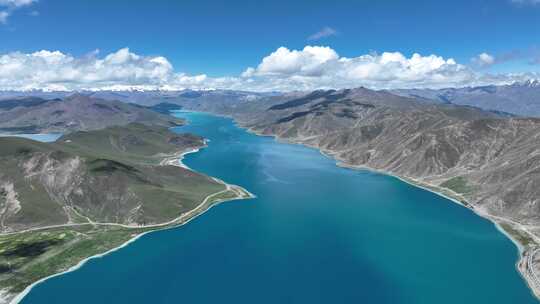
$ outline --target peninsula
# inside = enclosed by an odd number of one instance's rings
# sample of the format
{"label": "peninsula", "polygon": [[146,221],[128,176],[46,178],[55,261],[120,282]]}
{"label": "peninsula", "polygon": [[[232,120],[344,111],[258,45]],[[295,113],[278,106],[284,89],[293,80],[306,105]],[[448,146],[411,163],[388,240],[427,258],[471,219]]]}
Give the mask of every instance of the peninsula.
{"label": "peninsula", "polygon": [[0,303],[16,302],[36,283],[50,276],[75,269],[90,257],[103,254],[125,244],[146,232],[179,226],[218,203],[229,200],[251,198],[252,194],[241,188],[193,171],[180,163],[183,153],[192,152],[205,146],[205,139],[192,134],[178,134],[161,125],[132,123],[122,126],[113,126],[102,129],[70,132],[53,143],[43,143],[16,137],[0,137]]}

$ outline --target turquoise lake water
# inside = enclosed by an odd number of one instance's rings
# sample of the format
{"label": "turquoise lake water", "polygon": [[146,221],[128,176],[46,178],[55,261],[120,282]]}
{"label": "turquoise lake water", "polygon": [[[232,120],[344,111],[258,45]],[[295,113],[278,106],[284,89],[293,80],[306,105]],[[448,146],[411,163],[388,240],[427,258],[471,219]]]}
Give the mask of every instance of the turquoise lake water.
{"label": "turquoise lake water", "polygon": [[177,113],[191,121],[190,125],[176,130],[197,133],[210,139],[209,147],[186,157],[185,162],[191,168],[242,186],[259,197],[255,199],[229,202],[219,205],[182,227],[148,234],[128,246],[105,257],[91,260],[78,270],[49,280],[36,286],[22,303],[232,303],[237,304],[282,303],[357,303],[502,304],[538,304],[515,269],[518,254],[515,246],[490,223],[451,201],[388,176],[365,171],[356,171],[336,167],[334,161],[323,156],[318,151],[297,145],[278,143],[271,138],[252,135],[235,126],[231,120],[199,113]]}

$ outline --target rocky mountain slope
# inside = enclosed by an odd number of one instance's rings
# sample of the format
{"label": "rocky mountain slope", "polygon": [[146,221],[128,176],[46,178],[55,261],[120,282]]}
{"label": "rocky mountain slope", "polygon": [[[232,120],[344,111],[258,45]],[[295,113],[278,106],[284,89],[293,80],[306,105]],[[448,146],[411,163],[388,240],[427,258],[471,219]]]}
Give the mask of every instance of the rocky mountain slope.
{"label": "rocky mountain slope", "polygon": [[459,194],[476,207],[490,214],[533,225],[540,223],[540,209],[538,198],[540,194],[540,118],[509,118],[472,108],[449,105],[425,105],[413,100],[381,92],[358,90],[342,96],[337,92],[326,97],[315,99],[304,105],[281,108],[286,103],[270,107],[265,118],[247,122],[248,126],[258,133],[275,135],[281,138],[317,147],[348,165],[363,166],[410,178],[452,190]]}
{"label": "rocky mountain slope", "polygon": [[365,167],[390,173],[422,185],[435,188],[468,204],[480,213],[500,218],[526,226],[528,231],[537,234],[540,221],[540,118],[514,117],[473,107],[449,104],[427,103],[423,100],[400,96],[384,91],[376,91],[360,88],[351,90],[329,91],[316,91],[301,95],[295,94],[263,100],[228,103],[184,103],[183,107],[233,116],[242,125],[259,134],[272,135],[281,139],[315,147],[332,156],[347,166]]}
{"label": "rocky mountain slope", "polygon": [[10,232],[39,227],[89,221],[133,225],[146,225],[166,222],[195,207],[208,195],[224,189],[223,185],[208,177],[180,167],[158,165],[164,157],[204,145],[203,138],[189,134],[175,134],[162,127],[151,127],[138,124],[131,124],[124,127],[113,127],[93,132],[76,132],[63,137],[55,143],[41,143],[19,138],[0,138],[0,232]]}
{"label": "rocky mountain slope", "polygon": [[334,91],[316,91],[303,96],[293,96],[280,101],[274,100],[267,106],[260,102],[245,109],[259,108],[251,113],[239,111],[239,106],[221,113],[233,116],[244,126],[259,134],[275,136],[280,139],[315,147],[338,160],[341,165],[357,168],[367,168],[388,173],[415,184],[449,196],[499,225],[520,246],[521,258],[517,267],[536,295],[540,296],[540,118],[514,117],[504,113],[481,110],[476,107],[430,103],[419,99],[399,96],[383,91],[361,89]]}
{"label": "rocky mountain slope", "polygon": [[81,130],[93,130],[116,125],[124,125],[134,122],[156,125],[172,126],[181,122],[170,116],[161,114],[146,108],[113,100],[106,100],[79,94],[75,94],[64,98],[45,99],[38,97],[25,97],[9,98],[0,100],[0,133],[26,133],[71,132]]}

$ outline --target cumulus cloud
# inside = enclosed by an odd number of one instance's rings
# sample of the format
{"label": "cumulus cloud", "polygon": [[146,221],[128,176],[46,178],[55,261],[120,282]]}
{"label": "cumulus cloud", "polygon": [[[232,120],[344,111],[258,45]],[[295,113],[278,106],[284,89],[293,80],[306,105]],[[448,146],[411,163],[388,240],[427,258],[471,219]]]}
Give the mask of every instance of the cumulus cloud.
{"label": "cumulus cloud", "polygon": [[6,24],[8,20],[8,18],[13,12],[14,11],[22,7],[28,6],[38,1],[36,0],[0,0],[0,24]]}
{"label": "cumulus cloud", "polygon": [[324,27],[324,28],[317,32],[309,36],[307,39],[313,41],[313,40],[317,40],[328,37],[337,35],[338,33],[338,31],[330,27]]}
{"label": "cumulus cloud", "polygon": [[272,82],[279,86],[286,84],[303,88],[312,87],[345,87],[366,86],[379,88],[386,87],[432,87],[462,84],[474,79],[474,73],[467,67],[457,63],[451,58],[446,59],[435,55],[423,56],[419,54],[414,54],[409,58],[398,52],[386,52],[379,54],[367,54],[352,58],[340,57],[332,48],[317,46],[307,46],[302,50],[292,50],[282,47],[264,58],[256,68],[249,68],[243,73],[244,77],[264,78],[268,82]]}
{"label": "cumulus cloud", "polygon": [[158,56],[140,56],[132,52],[127,48],[123,48],[102,58],[97,57],[98,51],[79,58],[57,51],[50,51],[44,50],[28,54],[17,52],[10,53],[0,56],[0,87],[9,90],[47,89],[58,90],[97,89],[115,87],[133,87],[148,88],[185,83],[193,85],[205,78],[200,76],[189,77],[182,74],[175,74],[172,66],[166,58]]}
{"label": "cumulus cloud", "polygon": [[[355,57],[343,57],[330,47],[320,46],[307,46],[300,50],[292,50],[282,46],[263,58],[258,65],[246,69],[240,76],[210,77],[204,74],[192,75],[176,71],[167,58],[160,56],[144,56],[135,53],[126,48],[101,56],[97,51],[78,57],[58,51],[44,50],[32,53],[14,52],[0,55],[0,90],[120,90],[141,89],[145,90],[216,89],[250,90],[257,91],[283,91],[357,87],[364,86],[377,89],[390,88],[431,88],[454,87],[494,84],[504,84],[539,77],[535,74],[490,74],[477,72],[465,65],[457,63],[454,59],[435,55],[426,55],[414,54],[409,57],[399,52],[389,52],[365,54]],[[491,61],[485,56],[477,56],[487,62]]]}
{"label": "cumulus cloud", "polygon": [[302,50],[290,50],[284,47],[280,47],[276,51],[265,57],[256,69],[252,68],[248,68],[243,74],[244,77],[254,76],[277,75],[275,76],[296,74],[308,76],[314,76],[319,75],[322,73],[326,63],[339,59],[338,54],[332,49],[328,47],[312,46],[307,46]]}
{"label": "cumulus cloud", "polygon": [[473,63],[480,67],[487,67],[493,65],[496,61],[494,56],[484,52],[485,53],[482,53],[473,58],[472,59]]}

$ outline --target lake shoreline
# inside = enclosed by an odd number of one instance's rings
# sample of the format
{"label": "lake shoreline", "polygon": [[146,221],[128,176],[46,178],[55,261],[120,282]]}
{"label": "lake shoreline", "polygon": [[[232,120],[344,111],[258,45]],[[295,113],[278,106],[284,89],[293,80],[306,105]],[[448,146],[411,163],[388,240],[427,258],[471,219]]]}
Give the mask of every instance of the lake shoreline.
{"label": "lake shoreline", "polygon": [[[497,230],[507,237],[517,248],[518,254],[518,258],[514,265],[516,269],[525,282],[530,292],[540,301],[540,279],[532,268],[531,262],[537,251],[540,251],[540,238],[520,224],[507,219],[502,218],[491,215],[476,208],[461,195],[449,189],[444,188],[408,177],[398,175],[394,173],[362,165],[361,166],[349,164],[344,160],[338,158],[330,151],[326,151],[318,147],[301,142],[297,142],[293,140],[284,138],[274,134],[264,134],[244,125],[243,122],[238,120],[232,116],[226,115],[216,115],[232,119],[237,126],[257,136],[270,137],[274,138],[278,142],[300,145],[318,150],[324,156],[332,159],[336,161],[336,166],[353,170],[364,170],[390,176],[415,187],[425,190],[447,199],[457,204],[470,210],[480,217],[489,221],[495,226]],[[535,242],[535,246],[528,246],[519,242],[518,237],[523,234],[532,238]],[[503,225],[510,225],[512,229],[517,231],[520,235],[514,235],[503,228]],[[210,113],[212,116],[217,114]]]}
{"label": "lake shoreline", "polygon": [[[450,225],[447,228],[446,221],[439,225],[438,221],[432,225],[437,228],[437,232],[433,235],[426,230],[429,230],[431,226],[427,226],[423,227],[415,225],[411,225],[411,232],[414,233],[414,231],[422,235],[426,233],[430,233],[425,236],[428,238],[425,240],[431,240],[433,237],[433,241],[440,239],[439,238],[439,234],[438,229],[443,228],[440,232],[442,234],[440,237],[446,238],[450,236],[452,240],[457,235],[460,239],[462,238],[467,242],[470,247],[462,248],[457,250],[455,253],[459,255],[459,259],[453,259],[457,263],[465,263],[470,258],[475,260],[478,259],[478,267],[490,267],[482,271],[477,271],[470,273],[470,277],[482,281],[482,283],[485,278],[485,282],[489,282],[489,285],[484,284],[480,286],[474,287],[476,288],[470,291],[470,284],[457,283],[456,282],[457,286],[465,288],[463,291],[471,294],[468,296],[472,296],[478,300],[480,300],[476,302],[484,302],[480,299],[485,299],[483,296],[483,292],[486,292],[487,297],[494,300],[493,303],[509,303],[511,299],[523,298],[530,301],[517,301],[523,303],[537,303],[537,300],[531,296],[530,289],[526,288],[523,284],[522,278],[519,277],[516,272],[514,266],[507,262],[511,260],[515,261],[515,247],[507,241],[506,237],[502,237],[498,232],[502,232],[509,237],[512,236],[507,234],[507,231],[501,229],[497,231],[493,230],[492,221],[491,219],[489,223],[483,220],[479,220],[469,212],[465,210],[451,206],[445,205],[447,204],[443,202],[439,202],[443,204],[439,206],[427,205],[418,205],[417,208],[424,208],[429,211],[426,213],[430,219],[433,215],[437,219],[437,214],[441,213],[437,210],[445,210],[452,209],[452,212],[448,212],[449,218],[457,219],[458,222],[452,222],[459,225],[459,219],[465,214],[466,221],[462,223],[466,226],[463,227],[469,227],[469,224],[472,230],[467,229],[463,231],[460,231],[459,236],[451,231],[454,230]],[[190,158],[190,163],[193,163],[194,168],[198,168],[202,172],[216,172],[212,169],[214,168],[213,162],[219,162],[215,165],[220,164],[215,168],[222,168],[226,169],[230,165],[221,165],[221,160],[226,159],[234,157],[239,151],[243,152],[245,149],[240,147],[237,152],[236,149],[231,149],[227,148],[222,151],[221,148],[221,137],[217,137],[217,143],[214,148],[212,144],[213,149],[206,151],[205,156],[208,156],[208,158],[198,155],[202,157],[196,157]],[[294,152],[298,152],[300,156],[304,154],[301,153],[305,153],[311,157],[316,157],[317,161],[317,164],[320,160],[324,164],[324,168],[328,170],[333,173],[335,172],[337,173],[342,169],[330,169],[333,167],[340,167],[347,168],[347,164],[342,164],[338,162],[331,161],[329,162],[328,158],[332,155],[325,154],[321,149],[313,150],[314,147],[310,147],[309,151],[304,151],[302,148],[288,147],[285,146],[280,148],[284,151]],[[193,129],[194,134],[198,130],[205,134],[209,134],[205,137],[213,138],[211,139],[214,140],[214,135],[218,134],[228,134],[226,135],[235,134],[236,136],[236,132],[244,132],[246,128],[242,128],[242,131],[236,130],[232,133],[229,132],[231,131],[227,128],[231,125],[232,120],[227,119],[228,122],[218,120],[214,126],[213,122],[215,122],[209,118],[210,124],[207,126],[210,128],[216,127],[216,130],[220,130],[215,132],[210,130],[208,133],[202,128],[206,128],[206,118],[201,118],[200,121],[204,123],[199,125],[199,119],[197,116],[193,116],[194,125],[197,125],[197,127]],[[393,229],[398,228],[404,224],[429,224],[424,222],[421,210],[416,210],[416,212],[408,214],[407,213],[403,214],[405,215],[404,221],[396,224],[395,225],[393,217],[387,218],[388,209],[383,205],[377,207],[377,210],[372,210],[374,211],[381,212],[380,216],[383,221],[389,220],[387,224],[389,228]],[[364,174],[360,174],[360,178],[365,178],[368,180],[375,180],[379,186],[378,181],[381,180],[387,181],[388,177],[393,176],[390,179],[390,185],[395,184],[399,184],[400,181],[404,181],[410,184],[412,181],[408,180],[404,180],[399,177],[395,176],[389,172],[384,173],[380,171],[374,170],[370,170],[370,168],[363,167],[363,168],[358,167],[348,168],[352,170],[367,170],[377,172],[373,174],[366,172]],[[488,258],[490,257],[485,255],[479,256],[478,253],[480,252],[483,254],[490,254],[489,252],[484,250],[483,242],[478,243],[475,237],[479,237],[486,241],[487,248],[496,249],[497,251],[492,253],[491,255],[505,257],[501,261],[499,258],[500,263],[492,266],[493,261],[484,261],[484,257]],[[342,179],[343,185],[349,187],[354,190],[357,195],[363,195],[363,192],[359,190],[352,181],[350,185],[348,181],[353,177],[351,175],[353,171],[348,170],[344,170],[339,174]],[[426,298],[437,299],[441,293],[437,292],[434,292],[438,289],[431,290],[428,286],[428,291],[424,288],[418,289],[418,296],[425,299]],[[437,254],[430,254],[426,256],[418,252],[420,254],[418,259],[414,260],[418,263],[438,263],[440,259]],[[282,173],[287,172],[293,168],[297,168],[295,165],[295,161],[289,164],[288,162],[290,159],[286,154],[281,157],[286,157],[281,161],[283,161],[282,166],[279,170],[273,173]],[[246,138],[248,143],[254,142],[259,143],[265,147],[273,142],[277,142],[280,141],[284,142],[286,140],[280,140],[279,138],[271,139],[262,139],[257,140],[254,135],[251,139],[248,135]],[[395,258],[402,259],[405,264],[403,269],[407,269],[409,274],[413,271],[413,272],[422,267],[430,264],[421,264],[415,265],[409,261],[407,259],[403,260],[403,256]],[[416,197],[420,199],[427,196],[426,202],[429,202],[430,198],[432,200],[437,198],[432,196],[427,193],[421,193],[424,191],[416,191],[412,188],[407,189],[406,185],[405,187],[406,191],[410,191],[412,196]],[[235,175],[234,173],[232,179],[228,174],[222,175],[220,173],[216,173],[216,175],[225,177],[228,181],[229,179],[245,185],[253,185],[249,182],[247,183],[241,182],[245,179],[241,178],[244,174],[239,173]],[[120,255],[124,254],[128,254],[126,250],[125,251],[117,253],[117,255],[112,256],[107,260],[100,261],[99,263],[87,265],[87,267],[95,268],[96,267],[101,267],[98,265],[110,263],[106,261],[114,260]],[[326,200],[333,198],[335,193],[331,194],[330,192],[334,192],[330,189],[325,189],[319,192],[317,190],[319,189],[312,189],[317,193],[322,194],[322,197],[326,197]],[[346,211],[342,211],[348,215],[345,219],[352,221],[355,221],[350,224],[355,223],[354,227],[363,228],[368,228],[361,224],[362,221],[359,222],[352,217],[352,215],[349,219],[350,214]],[[406,242],[400,246],[407,246],[405,243],[408,242],[409,236],[405,235],[407,234],[401,230],[396,231],[400,236],[399,241],[403,241]],[[393,257],[389,252],[389,255],[382,255],[387,257],[377,261],[383,263],[379,266],[386,267],[391,262],[386,260]],[[290,193],[295,193],[302,190],[300,188],[296,188],[293,186],[284,186],[281,188],[275,188],[278,189],[283,189],[287,191],[294,191]],[[423,190],[427,190],[433,193],[434,192],[438,195],[444,196],[445,198],[450,199],[455,203],[461,203],[454,198],[446,196],[445,194],[439,193],[432,189],[421,189]],[[176,279],[181,280],[178,282],[189,282],[189,275],[181,274],[174,274],[178,277]],[[449,281],[447,282],[439,280],[438,284],[442,284],[438,287],[442,289],[437,291],[443,291],[448,289],[445,286],[453,283]],[[50,283],[45,285],[58,285],[55,287],[51,287],[55,293],[62,292],[62,284],[53,284],[54,282]],[[261,205],[264,205],[264,203],[271,203],[272,197],[266,195],[266,192],[260,192],[265,194],[261,201]],[[454,272],[453,267],[448,265],[452,264],[443,264],[438,266],[442,269],[447,269],[453,276]],[[193,292],[190,296],[194,299],[205,299],[206,295],[202,295],[197,292]],[[402,193],[394,193],[393,197],[396,203],[400,203]],[[246,156],[252,152],[247,152],[247,154],[239,154],[246,158],[250,164],[249,160],[255,159],[262,160],[256,157],[260,154],[253,155],[253,159]],[[217,226],[212,229],[204,228],[208,226],[203,225],[203,227],[199,226],[200,231],[205,233],[202,235],[206,235],[208,229],[214,231]],[[302,173],[297,175],[299,177],[305,177],[310,176],[317,173],[316,172],[306,173],[302,171]],[[499,292],[495,293],[492,292],[492,286],[505,286],[505,288],[499,289]],[[366,194],[366,198],[370,197],[372,201],[374,199],[376,200],[379,196],[379,194]],[[468,268],[464,268],[458,272],[460,273],[455,273],[457,275],[454,279],[458,279],[463,273],[464,270],[466,274]],[[237,138],[235,137],[232,139],[228,138],[223,142],[228,144],[233,142],[237,143]],[[234,227],[228,233],[233,233],[237,232],[240,233],[244,229]],[[197,250],[188,250],[188,253],[185,254],[186,256],[197,255]],[[498,300],[499,298],[498,293],[500,293],[500,299],[504,299],[505,297],[514,293],[517,297],[515,298],[510,297],[506,297],[507,301],[502,301]],[[260,210],[261,206],[248,206],[248,210],[251,210],[251,208],[257,209],[259,211],[269,211],[267,210]],[[402,274],[397,270],[402,268],[400,268],[401,264],[396,264],[397,268],[392,266],[392,271],[398,271],[396,273]],[[168,155],[161,155],[165,157],[169,156],[170,158],[168,161],[174,164],[174,158],[172,154]],[[268,159],[261,159],[265,161],[266,165],[261,165],[261,170],[267,169],[268,163]],[[503,282],[507,282],[512,284],[508,286],[508,292],[506,289],[506,285],[495,285]],[[463,297],[456,294],[453,295],[449,295],[450,298],[463,299]],[[65,280],[78,280],[75,275],[65,278]],[[305,217],[309,217],[309,213],[304,215],[298,214],[299,218],[297,219],[300,220]],[[379,249],[374,249],[374,251],[369,251],[376,256],[380,256],[376,251],[380,251],[380,247]],[[40,297],[42,293],[41,287],[34,293]],[[232,160],[232,164],[243,164],[245,161],[238,161]],[[274,198],[280,199],[288,197],[287,195],[278,195]],[[305,184],[315,188],[317,184],[313,184],[313,182],[309,182]],[[140,240],[143,244],[150,241],[150,236],[149,238]],[[427,271],[434,274],[439,272],[436,270],[432,270],[430,267]],[[246,223],[252,223],[259,222],[252,218],[251,220],[246,221]],[[466,232],[480,232],[482,234],[474,234],[470,235]],[[446,247],[447,246],[456,247],[451,244],[443,243],[442,245]],[[327,157],[322,158],[315,155],[321,153]],[[353,200],[357,197],[346,196],[348,200]],[[376,243],[371,244],[378,244],[377,236],[372,236],[376,239],[372,240]],[[422,188],[424,187],[418,184],[412,184],[417,188]],[[354,267],[351,265],[341,265],[347,269],[351,269],[348,267]],[[375,192],[376,191],[385,191],[384,188],[376,188]],[[334,180],[328,180],[329,183],[338,182],[338,179]],[[326,206],[325,199],[323,198],[320,203]],[[369,208],[363,211],[371,211],[371,204],[366,207]],[[414,249],[408,248],[412,250],[411,252],[406,252],[409,254],[417,252]],[[498,254],[498,248],[502,249],[503,254]],[[432,247],[438,244],[436,241],[433,245],[427,245],[427,247]],[[425,283],[420,279],[415,282],[423,284]],[[448,303],[456,303],[456,301],[451,301],[451,302],[443,300],[443,302]],[[306,167],[302,164],[297,167],[303,169]],[[206,270],[202,270],[200,269],[194,270],[198,273]],[[501,273],[494,271],[494,269],[501,269]],[[356,294],[355,288],[353,286],[352,294]],[[226,213],[229,217],[235,215],[227,212]],[[262,225],[261,229],[267,229],[266,225]],[[210,249],[213,248],[210,243],[207,247]],[[409,202],[406,195],[404,198],[406,202]],[[216,231],[215,236],[221,235],[220,233]],[[372,289],[365,289],[368,294]],[[261,185],[264,184],[266,188],[267,182],[262,182]],[[211,271],[208,273],[213,273],[213,270],[207,269],[206,271]],[[238,175],[240,179],[235,179],[234,176]],[[252,176],[248,175],[252,179],[259,175]],[[371,219],[369,213],[366,213],[366,216]],[[478,231],[476,229],[476,227],[483,227]],[[321,280],[314,279],[313,282],[318,282]],[[34,299],[33,294],[31,294],[29,298]],[[317,167],[313,168],[310,165],[309,169],[317,169]],[[177,158],[175,163],[179,165],[179,162]],[[335,177],[333,175],[329,175],[330,179]],[[288,232],[286,238],[287,240],[290,236]],[[477,269],[475,265],[470,265],[474,267],[471,269]],[[443,221],[446,217],[442,213]],[[152,250],[150,250],[148,254],[152,255]],[[178,159],[181,154],[177,154],[176,156]],[[259,182],[255,182],[254,181],[255,185],[259,185]],[[197,235],[193,236],[193,238],[198,239]],[[400,301],[387,302],[389,303],[395,303]],[[102,296],[96,295],[96,298],[100,298]],[[262,248],[267,248],[265,243]],[[423,251],[428,249],[427,248],[423,249],[418,249]],[[319,180],[315,178],[315,182],[319,182]],[[291,241],[293,241],[295,237],[291,237]],[[185,263],[179,262],[179,266]],[[289,142],[288,143],[298,144],[299,143]],[[254,186],[253,189],[260,189]],[[162,279],[166,280],[169,279],[165,277]],[[449,277],[448,280],[449,280],[455,277]],[[223,126],[226,126],[226,128],[222,130]],[[226,149],[229,153],[224,153]],[[334,210],[336,206],[330,208]],[[341,211],[337,211],[341,216]],[[420,216],[417,216],[418,212],[420,212]],[[212,227],[212,223],[207,223]],[[259,258],[265,256],[261,254]],[[408,279],[404,278],[404,283]],[[169,291],[174,292],[174,288]],[[136,303],[139,299],[134,299]],[[158,255],[153,254],[154,258]],[[224,197],[222,194],[218,197]],[[362,205],[355,204],[353,205],[358,206]],[[397,214],[394,216],[399,217],[399,215]],[[382,174],[378,177],[376,176],[380,174],[378,173]],[[415,206],[418,204],[414,203],[413,205]],[[312,208],[307,205],[306,206],[308,208]],[[208,296],[208,298],[212,298],[212,296]],[[387,177],[382,176],[387,174]],[[374,207],[380,204],[375,204]],[[407,210],[408,213],[412,210]],[[336,218],[336,220],[341,221],[341,220]],[[152,237],[159,237],[159,235],[155,235],[157,236]],[[426,244],[421,245],[426,247]],[[391,245],[390,248],[391,248],[395,245]],[[84,280],[84,277],[79,279]],[[379,222],[378,219],[374,221]],[[466,233],[465,236],[461,234]],[[514,240],[512,237],[511,239],[513,242]],[[228,282],[232,285],[234,283]],[[125,286],[128,287],[129,283]],[[301,145],[305,147],[307,145]],[[189,150],[185,152],[191,152]],[[314,162],[316,160],[310,160]],[[281,183],[276,185],[282,185]],[[403,183],[401,187],[404,187]],[[328,197],[324,196],[328,194]],[[291,212],[295,212],[292,209]],[[222,220],[226,220],[224,217]],[[402,231],[404,235],[401,235]],[[251,240],[253,236],[249,238]],[[403,239],[400,237],[406,237]],[[520,243],[514,243],[517,245]],[[518,249],[522,249],[519,246]],[[479,249],[479,252],[475,251]],[[233,267],[232,271],[235,271]],[[403,275],[407,275],[405,272]],[[512,278],[507,280],[506,278]],[[239,286],[236,283],[235,286]],[[307,160],[310,161],[309,157]],[[220,212],[215,211],[219,214]],[[391,235],[393,238],[394,234]],[[222,172],[218,170],[217,172]],[[250,218],[249,216],[245,218]],[[364,229],[359,229],[362,231]],[[391,285],[387,287],[392,287]],[[47,289],[46,287],[42,289]],[[345,172],[349,171],[349,173]],[[410,201],[411,203],[414,201]],[[378,209],[382,208],[382,210]],[[278,223],[281,221],[277,221]],[[410,221],[413,220],[414,222]],[[374,247],[377,248],[378,246]],[[181,247],[177,248],[180,249]],[[207,264],[208,262],[204,263]],[[312,175],[306,175],[310,174]],[[394,181],[391,180],[394,179]],[[199,284],[196,285],[199,286]],[[66,301],[69,302],[69,300]]]}
{"label": "lake shoreline", "polygon": [[[28,295],[34,287],[50,279],[78,270],[90,260],[104,257],[129,245],[145,235],[154,232],[178,228],[188,223],[192,220],[205,213],[213,207],[225,202],[243,199],[248,199],[255,198],[256,196],[240,186],[230,185],[219,179],[209,176],[213,180],[226,186],[226,190],[231,187],[239,189],[244,192],[246,196],[237,195],[237,197],[233,198],[208,202],[206,199],[220,192],[211,194],[196,207],[193,209],[168,222],[151,227],[137,226],[132,229],[152,229],[141,233],[134,236],[119,246],[112,248],[105,252],[101,253],[85,258],[66,270],[43,278],[26,287],[22,292],[13,295],[0,289],[0,304],[18,304],[22,301],[24,297]],[[206,139],[203,146],[176,153],[165,157],[160,163],[160,165],[170,165],[184,168],[196,172],[185,164],[182,161],[187,154],[195,153],[208,146]],[[183,218],[186,214],[190,214],[187,217]]]}
{"label": "lake shoreline", "polygon": [[[415,187],[428,191],[470,210],[480,217],[487,220],[493,224],[499,232],[506,236],[517,248],[518,254],[518,258],[515,264],[515,268],[526,283],[529,291],[540,301],[540,279],[536,274],[534,269],[531,269],[530,261],[540,249],[540,238],[518,223],[512,222],[511,220],[495,217],[477,209],[462,196],[454,191],[408,177],[400,176],[391,172],[374,168],[349,164],[344,160],[339,159],[330,151],[325,151],[318,147],[289,139],[283,138],[275,134],[265,134],[245,125],[245,122],[237,118],[232,115],[208,112],[184,110],[174,111],[175,112],[180,112],[203,113],[226,118],[231,119],[236,126],[243,129],[252,134],[263,137],[271,137],[278,142],[299,145],[317,150],[324,156],[332,159],[336,161],[336,166],[353,170],[364,170],[389,176],[397,179]],[[512,228],[533,238],[536,244],[530,248],[523,244],[518,239],[519,235],[513,235],[501,226],[506,224],[510,224]]]}

